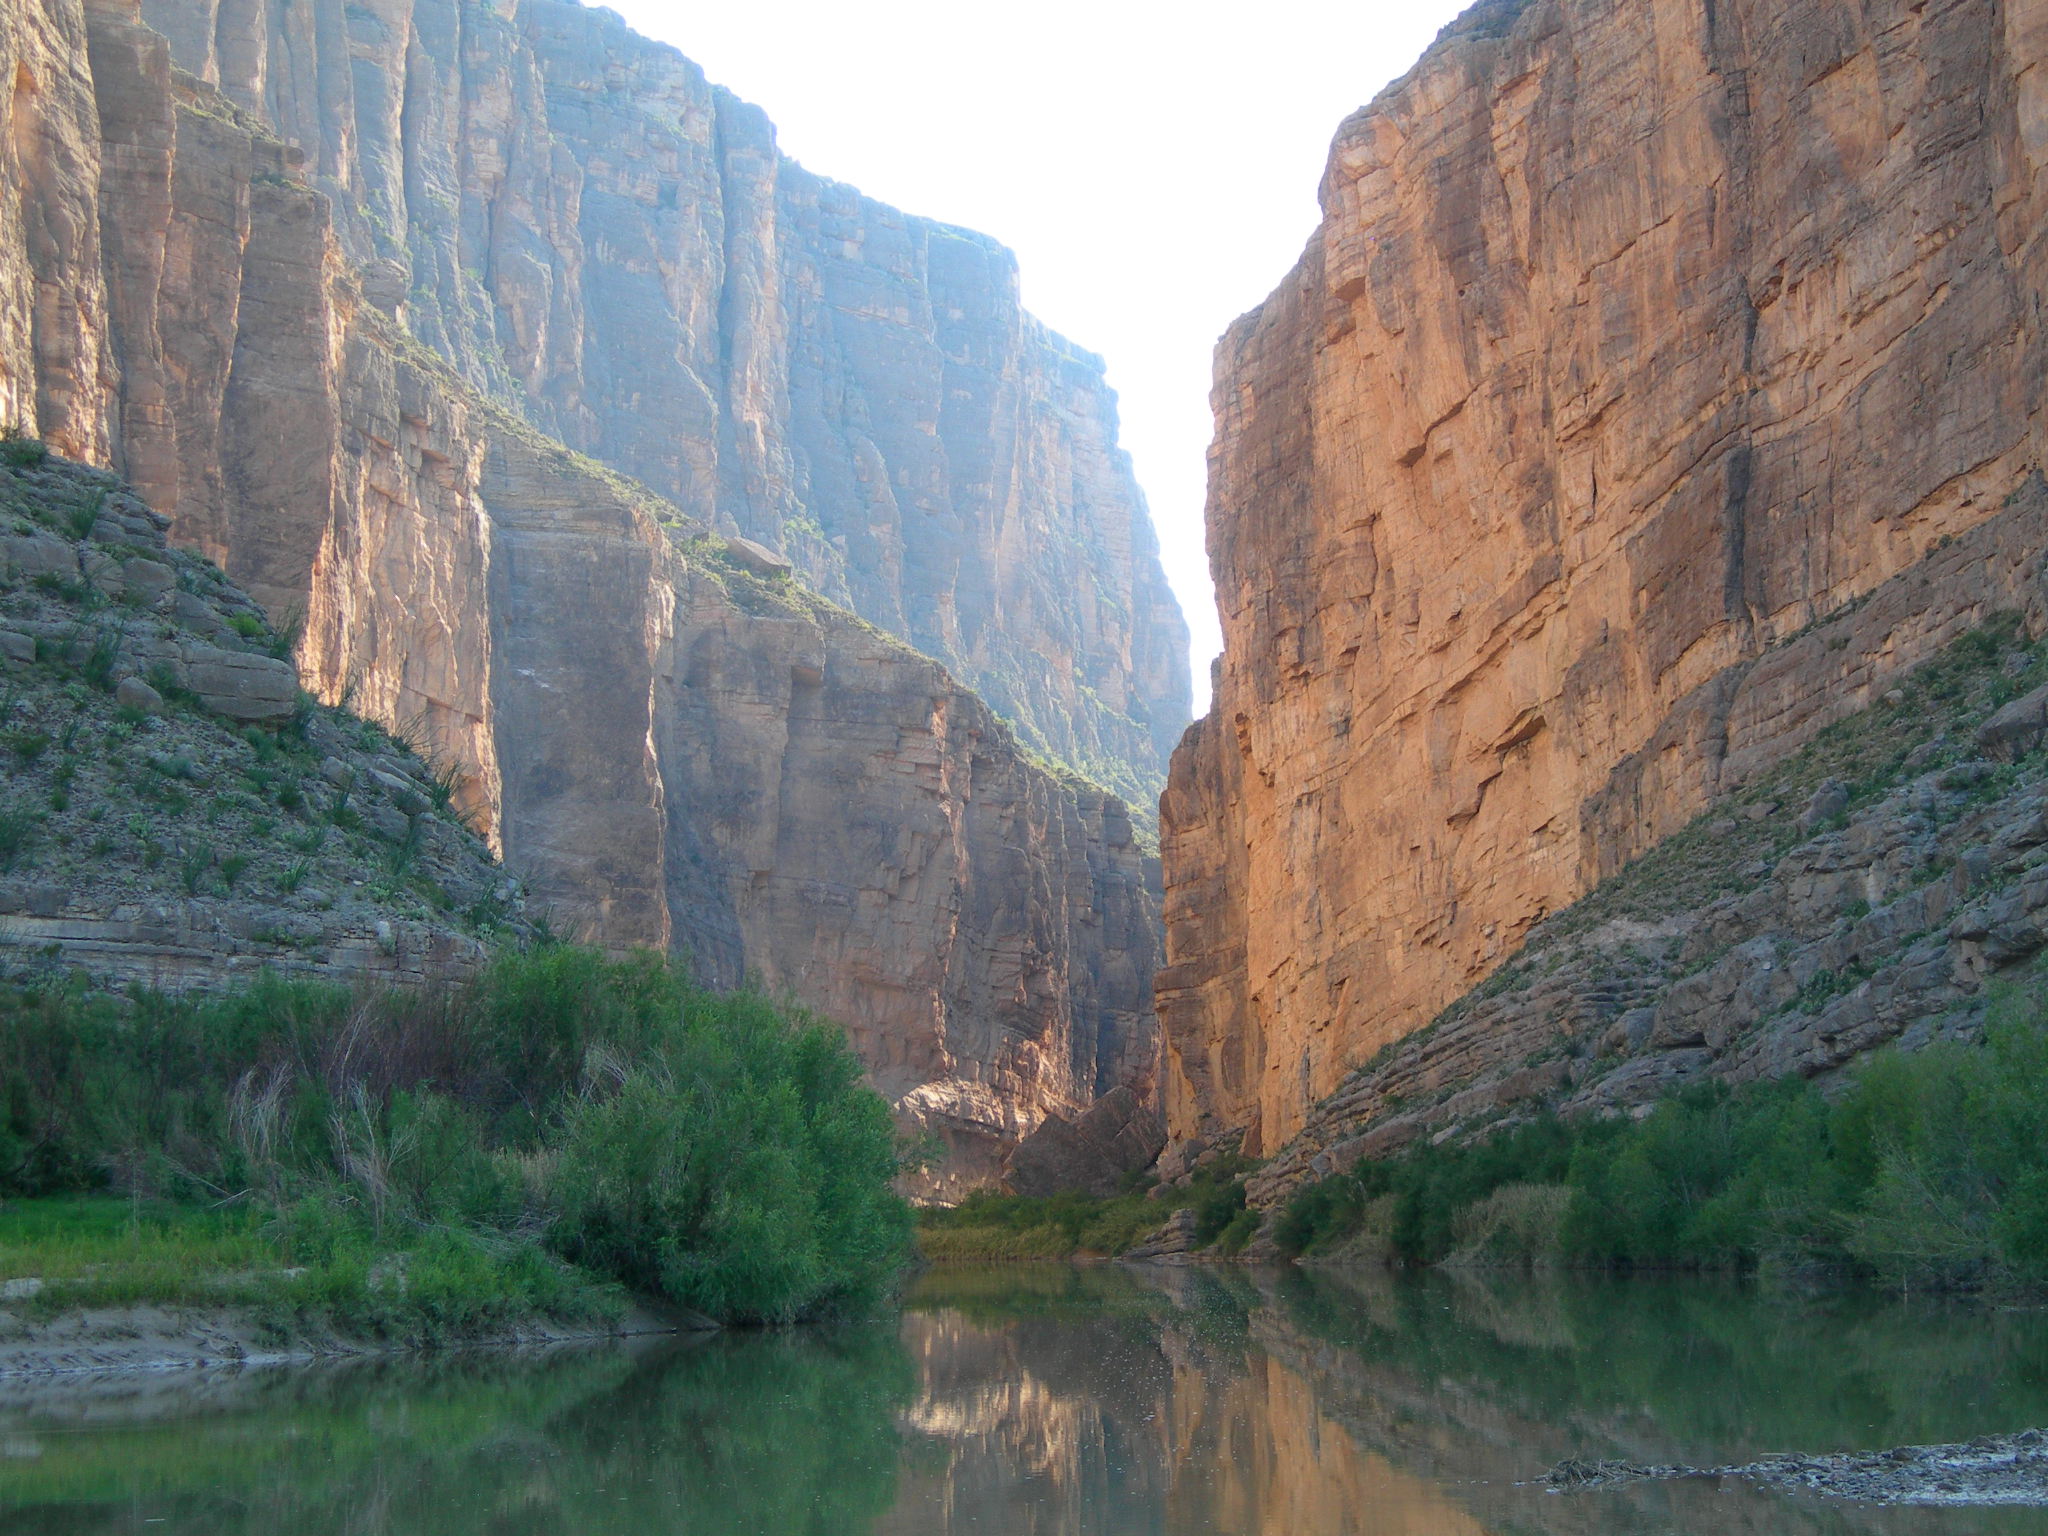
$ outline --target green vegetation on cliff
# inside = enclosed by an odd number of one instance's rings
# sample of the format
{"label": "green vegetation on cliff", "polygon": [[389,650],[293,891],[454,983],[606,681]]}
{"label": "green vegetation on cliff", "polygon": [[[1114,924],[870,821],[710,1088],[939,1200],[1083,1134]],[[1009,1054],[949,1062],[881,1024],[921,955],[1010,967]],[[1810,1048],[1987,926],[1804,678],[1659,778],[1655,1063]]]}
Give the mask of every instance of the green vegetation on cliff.
{"label": "green vegetation on cliff", "polygon": [[2048,1283],[2048,986],[2037,972],[2003,990],[1980,1041],[1873,1054],[1835,1098],[1797,1078],[1734,1089],[1713,1080],[1672,1095],[1641,1118],[1538,1119],[1478,1142],[1420,1146],[1395,1159],[1368,1163],[1296,1191],[1274,1229],[1282,1252],[1397,1261],[1796,1271],[1826,1268],[1920,1288],[2037,1287]]}
{"label": "green vegetation on cliff", "polygon": [[472,1331],[530,1312],[583,1315],[614,1307],[621,1286],[726,1320],[775,1323],[867,1301],[887,1286],[908,1252],[909,1215],[890,1187],[897,1169],[891,1118],[835,1029],[754,993],[714,994],[652,956],[616,961],[587,950],[556,947],[500,958],[472,982],[374,992],[268,977],[233,995],[121,998],[64,986],[0,994],[0,1197],[122,1193],[132,1213],[117,1223],[106,1202],[29,1203],[0,1219],[0,1269],[45,1280],[39,1306],[118,1300],[254,1300],[410,1337]]}

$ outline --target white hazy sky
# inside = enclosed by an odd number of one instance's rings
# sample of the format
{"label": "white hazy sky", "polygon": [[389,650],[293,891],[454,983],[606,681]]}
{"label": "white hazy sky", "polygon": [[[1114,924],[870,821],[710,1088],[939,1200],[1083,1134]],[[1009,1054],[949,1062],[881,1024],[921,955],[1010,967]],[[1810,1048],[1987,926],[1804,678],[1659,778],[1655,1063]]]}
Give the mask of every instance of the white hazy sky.
{"label": "white hazy sky", "polygon": [[908,211],[991,233],[1018,251],[1026,304],[1046,322],[1107,359],[1128,446],[1160,532],[1167,571],[1192,626],[1198,711],[1204,706],[1208,661],[1220,645],[1202,535],[1212,345],[1230,321],[1265,298],[1297,258],[1317,219],[1316,188],[1338,122],[1408,67],[1465,0],[1265,0],[1249,4],[1147,0],[1047,0],[1000,6],[966,0],[759,0],[610,0],[637,30],[671,43],[776,121],[784,150],[805,165]]}

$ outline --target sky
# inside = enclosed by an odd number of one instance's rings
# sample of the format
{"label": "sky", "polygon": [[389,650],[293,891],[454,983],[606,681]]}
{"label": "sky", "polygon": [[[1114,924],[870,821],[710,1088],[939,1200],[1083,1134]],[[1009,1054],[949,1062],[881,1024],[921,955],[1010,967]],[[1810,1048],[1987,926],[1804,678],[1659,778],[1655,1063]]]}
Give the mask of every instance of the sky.
{"label": "sky", "polygon": [[1166,570],[1192,628],[1197,713],[1205,707],[1209,659],[1221,646],[1202,531],[1213,343],[1234,318],[1261,302],[1291,268],[1317,223],[1316,189],[1337,124],[1409,67],[1465,0],[1265,0],[1231,4],[1205,0],[1042,0],[1000,5],[958,0],[608,0],[640,32],[675,45],[718,82],[767,110],[785,152],[811,169],[913,213],[991,233],[1018,252],[1025,304],[1044,321],[1106,360],[1129,450],[1160,535]]}

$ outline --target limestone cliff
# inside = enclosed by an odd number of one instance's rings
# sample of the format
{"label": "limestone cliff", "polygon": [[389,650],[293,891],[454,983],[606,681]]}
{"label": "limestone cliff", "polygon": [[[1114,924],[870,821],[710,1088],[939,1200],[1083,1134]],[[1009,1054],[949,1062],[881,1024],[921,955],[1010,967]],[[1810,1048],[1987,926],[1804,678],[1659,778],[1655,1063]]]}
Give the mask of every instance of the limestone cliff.
{"label": "limestone cliff", "polygon": [[[2040,461],[2048,207],[2048,4],[2008,3],[1488,0],[1450,28],[1417,69],[1341,126],[1322,189],[1323,221],[1294,272],[1219,347],[1209,538],[1227,642],[1213,711],[1178,750],[1163,810],[1169,962],[1160,977],[1171,1127],[1184,1149],[1243,1131],[1248,1151],[1271,1153],[1356,1066],[1429,1019],[1517,951],[1534,924],[1855,709],[1992,607],[2024,608],[2035,543],[2025,486]],[[1826,647],[1780,645],[1886,586],[1903,597],[1885,626],[1839,626]]]}
{"label": "limestone cliff", "polygon": [[339,244],[365,277],[365,294],[447,358],[476,390],[508,402],[550,435],[634,477],[709,527],[750,537],[786,554],[817,589],[947,665],[1039,749],[1085,770],[1151,814],[1167,755],[1188,717],[1187,630],[1164,580],[1148,515],[1117,438],[1115,408],[1101,365],[1021,310],[1014,257],[988,237],[903,214],[782,159],[766,116],[718,88],[675,50],[634,35],[615,15],[559,0],[397,0],[376,4],[145,0],[144,17],[170,40],[173,60],[307,153],[310,183],[331,195]]}
{"label": "limestone cliff", "polygon": [[[1638,1116],[1675,1091],[1713,1080],[1748,1086],[1793,1075],[1830,1084],[1874,1049],[1979,1039],[2002,984],[2026,988],[2026,969],[2048,943],[2048,722],[2048,644],[2024,633],[2048,631],[2048,486],[2035,486],[2021,518],[1995,520],[1940,552],[1937,569],[1986,577],[1965,607],[1940,597],[1936,623],[1965,626],[1980,603],[2008,609],[1902,679],[1871,707],[1825,728],[1794,756],[1762,771],[1592,893],[1537,924],[1515,959],[1420,1029],[1381,1051],[1311,1110],[1304,1129],[1246,1181],[1251,1203],[1271,1207],[1301,1184],[1428,1140],[1478,1140],[1538,1113]],[[1909,617],[1923,623],[1928,592],[1911,570],[1867,601],[1760,659],[1754,673],[1783,676],[1856,639],[1871,643]]]}
{"label": "limestone cliff", "polygon": [[[569,933],[688,950],[717,981],[752,973],[846,1023],[881,1086],[953,1152],[927,1186],[940,1193],[992,1175],[1004,1148],[1053,1111],[1075,1114],[1116,1083],[1155,1093],[1156,870],[1117,798],[1028,760],[1006,721],[941,666],[713,531],[743,522],[722,489],[723,439],[636,414],[686,408],[695,394],[688,362],[739,358],[721,256],[668,242],[635,257],[613,224],[586,266],[591,291],[622,284],[646,300],[596,314],[567,286],[550,336],[586,336],[541,370],[560,398],[491,371],[518,349],[458,324],[450,294],[466,294],[512,333],[532,314],[509,287],[487,302],[462,266],[393,279],[389,255],[362,255],[385,196],[336,170],[442,144],[429,132],[381,139],[340,108],[394,78],[329,32],[393,19],[325,4],[277,14],[317,33],[205,56],[223,81],[269,80],[242,105],[174,64],[171,43],[128,6],[1,2],[0,412],[78,457],[119,466],[170,520],[173,538],[213,556],[275,616],[304,618],[298,658],[311,688],[423,736],[466,771],[460,799]],[[563,140],[542,132],[563,103],[502,96],[441,62],[417,71],[406,123],[461,109],[463,164],[507,199],[470,212],[506,242],[489,256],[416,227],[423,247],[507,274],[546,243],[514,217],[533,198],[602,203]],[[1048,340],[989,289],[982,317],[1017,342],[998,412],[1021,437],[959,429],[953,469],[1110,430],[1098,374],[1073,359],[1046,373]],[[1080,460],[1125,475],[1108,439],[1049,468],[1071,499],[1001,492],[1022,519],[1002,537],[1085,560],[1101,548],[1153,570],[1142,508],[1089,481]],[[600,41],[583,94],[678,128],[690,66],[633,42],[603,15],[556,7],[548,24]],[[692,515],[535,430],[535,418],[631,461],[597,423],[689,455],[710,480],[636,463],[690,501]],[[540,89],[539,20],[464,5],[433,13],[445,22],[512,50],[511,76]],[[1143,580],[1121,598],[1122,629],[1073,630],[1073,645],[1138,691],[1178,675],[1126,667]],[[917,561],[950,546],[960,571],[998,568],[988,506],[958,512],[952,545],[921,531]],[[699,329],[665,375],[621,372],[672,299]],[[987,585],[983,618],[1058,660],[1063,645]],[[666,71],[637,98],[600,63],[637,47]],[[916,437],[917,407],[879,392],[860,418]],[[300,102],[334,132],[300,151],[275,135]],[[956,611],[916,561],[905,611]],[[705,208],[659,177],[650,168],[646,209]],[[933,399],[964,409],[966,383],[940,369]],[[1027,561],[1009,571],[1040,596],[1056,577]],[[423,169],[415,224],[447,199]],[[485,173],[486,150],[523,169],[510,183]],[[424,15],[409,34],[420,48],[447,42]],[[574,217],[553,256],[582,261]]]}

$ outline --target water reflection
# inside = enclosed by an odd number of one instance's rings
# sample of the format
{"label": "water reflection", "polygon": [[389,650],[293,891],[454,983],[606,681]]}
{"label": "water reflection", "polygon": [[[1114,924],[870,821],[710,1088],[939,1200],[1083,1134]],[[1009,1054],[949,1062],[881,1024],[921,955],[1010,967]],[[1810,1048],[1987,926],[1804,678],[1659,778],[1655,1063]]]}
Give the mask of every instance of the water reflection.
{"label": "water reflection", "polygon": [[0,1531],[561,1536],[1029,1533],[1461,1536],[1474,1532],[1643,1533],[1718,1531],[1919,1533],[2048,1531],[2048,1512],[1877,1509],[1701,1481],[1553,1496],[1525,1482],[1567,1454],[1713,1463],[1781,1449],[1824,1450],[1954,1438],[2048,1422],[2048,1317],[1851,1298],[1796,1304],[1717,1284],[1046,1268],[947,1269],[925,1276],[901,1318],[829,1333],[736,1337],[643,1349],[361,1364],[349,1368],[0,1386]]}
{"label": "water reflection", "polygon": [[[2048,1421],[2048,1316],[1911,1305],[1865,1295],[1795,1303],[1716,1282],[1289,1272],[1006,1269],[941,1271],[925,1281],[905,1329],[920,1364],[922,1424],[945,1448],[936,1466],[907,1457],[904,1489],[881,1531],[1313,1532],[1448,1536],[1471,1532],[1974,1532],[2048,1530],[2043,1511],[1882,1510],[1703,1480],[1557,1496],[1527,1482],[1566,1455],[1724,1463],[1780,1449],[1827,1450],[1957,1438]],[[1017,1408],[1005,1414],[974,1413],[990,1380],[1005,1381]],[[987,1362],[957,1370],[968,1348]]]}

